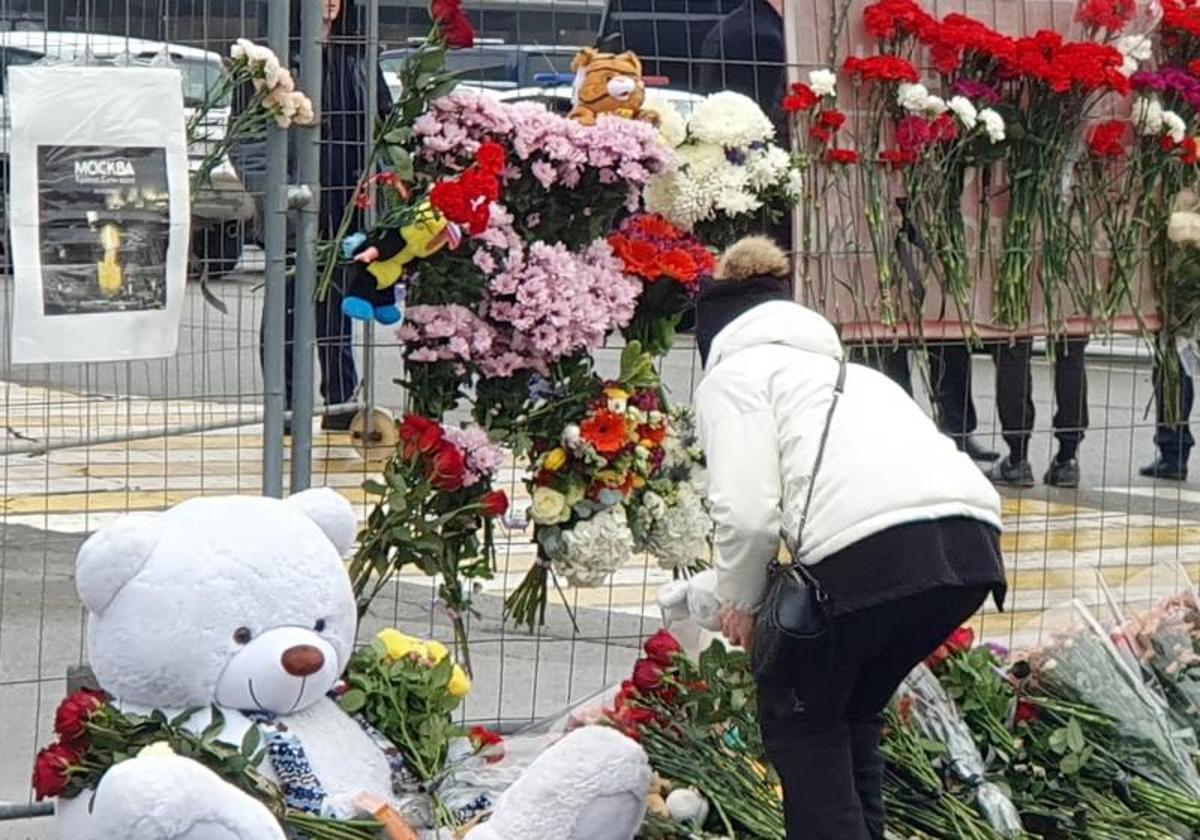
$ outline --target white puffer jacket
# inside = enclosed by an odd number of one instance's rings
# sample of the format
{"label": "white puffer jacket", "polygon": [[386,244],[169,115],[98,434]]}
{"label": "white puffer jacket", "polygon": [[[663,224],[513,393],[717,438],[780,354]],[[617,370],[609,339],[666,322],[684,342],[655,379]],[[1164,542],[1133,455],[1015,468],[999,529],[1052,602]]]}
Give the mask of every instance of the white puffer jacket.
{"label": "white puffer jacket", "polygon": [[[695,400],[699,431],[708,462],[708,496],[717,528],[717,595],[722,604],[743,609],[755,609],[764,597],[767,565],[781,548],[781,533],[795,535],[844,350],[832,325],[818,314],[792,302],[762,303],[736,318],[716,335]],[[849,364],[843,394],[834,415],[801,546],[801,561],[810,566],[865,538],[897,525],[953,517],[970,517],[1001,528],[999,495],[978,468],[947,439],[902,388],[871,368]]]}

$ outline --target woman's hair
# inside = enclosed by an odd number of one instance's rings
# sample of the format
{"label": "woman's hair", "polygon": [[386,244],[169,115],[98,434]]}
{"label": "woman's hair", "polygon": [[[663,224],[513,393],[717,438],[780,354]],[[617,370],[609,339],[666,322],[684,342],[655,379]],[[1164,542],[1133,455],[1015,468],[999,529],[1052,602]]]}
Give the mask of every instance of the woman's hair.
{"label": "woman's hair", "polygon": [[765,236],[751,236],[742,239],[730,246],[721,257],[715,273],[715,280],[735,282],[764,277],[787,278],[790,272],[789,259],[783,250],[772,240]]}
{"label": "woman's hair", "polygon": [[[356,0],[343,0],[340,13],[329,25],[328,40],[332,42],[352,38],[359,34],[358,19],[361,10]],[[290,7],[290,49],[294,52],[299,51],[302,27],[301,21],[302,11],[302,4],[306,2],[323,3],[323,0],[294,0]]]}

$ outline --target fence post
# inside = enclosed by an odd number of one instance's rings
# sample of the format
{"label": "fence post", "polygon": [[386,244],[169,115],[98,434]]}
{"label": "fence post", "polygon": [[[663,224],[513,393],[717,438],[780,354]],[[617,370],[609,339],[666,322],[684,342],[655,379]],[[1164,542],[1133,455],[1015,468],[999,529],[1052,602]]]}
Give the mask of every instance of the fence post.
{"label": "fence post", "polygon": [[[288,136],[285,129],[272,125],[267,131],[266,150],[267,160],[264,208],[265,287],[263,329],[264,430],[263,447],[263,495],[279,497],[283,495],[284,415],[286,407],[285,355],[286,332]],[[268,0],[268,44],[285,67],[289,62],[290,0]]]}
{"label": "fence post", "polygon": [[[305,489],[311,485],[312,418],[314,413],[313,370],[315,350],[315,317],[316,244],[322,233],[319,227],[320,209],[321,119],[313,125],[299,130],[298,172],[300,184],[308,187],[312,197],[301,210],[296,240],[295,303],[292,352],[292,436],[290,493]],[[300,76],[302,87],[313,101],[318,114],[323,114],[323,57],[324,23],[321,3],[302,1],[300,44]]]}
{"label": "fence post", "polygon": [[[367,18],[366,27],[366,98],[364,110],[365,133],[367,144],[366,159],[371,161],[375,152],[374,145],[375,129],[378,116],[379,42],[379,0],[367,0],[366,7]],[[372,417],[375,405],[374,381],[375,369],[374,351],[375,325],[373,320],[367,322],[364,334],[363,367],[363,444],[368,452],[372,446]],[[366,213],[365,223],[368,227],[375,222],[375,205],[373,201]]]}

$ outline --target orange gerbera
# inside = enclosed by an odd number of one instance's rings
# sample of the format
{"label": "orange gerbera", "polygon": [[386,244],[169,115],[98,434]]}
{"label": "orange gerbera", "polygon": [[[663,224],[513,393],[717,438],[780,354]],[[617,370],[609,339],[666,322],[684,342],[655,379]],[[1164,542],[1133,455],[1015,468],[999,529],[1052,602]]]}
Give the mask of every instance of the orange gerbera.
{"label": "orange gerbera", "polygon": [[682,235],[680,231],[663,217],[659,215],[652,214],[639,216],[633,220],[633,226],[636,231],[646,236],[672,241],[678,240]]}
{"label": "orange gerbera", "polygon": [[622,259],[626,272],[651,280],[656,279],[661,272],[657,263],[658,249],[651,242],[632,240],[620,234],[614,234],[608,239],[618,257]]}
{"label": "orange gerbera", "polygon": [[696,280],[698,267],[695,260],[686,250],[674,248],[659,255],[657,261],[657,265],[662,274],[683,283],[690,283]]}
{"label": "orange gerbera", "polygon": [[601,409],[582,423],[580,427],[582,438],[595,448],[597,452],[603,455],[613,455],[625,448],[629,441],[629,428],[625,417],[607,409]]}

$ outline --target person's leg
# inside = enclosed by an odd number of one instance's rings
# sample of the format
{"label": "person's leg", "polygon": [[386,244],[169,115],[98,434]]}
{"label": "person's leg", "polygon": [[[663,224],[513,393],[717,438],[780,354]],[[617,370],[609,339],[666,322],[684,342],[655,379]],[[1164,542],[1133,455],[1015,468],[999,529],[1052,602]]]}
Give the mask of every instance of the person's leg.
{"label": "person's leg", "polygon": [[[351,320],[342,313],[343,290],[342,285],[343,277],[340,269],[336,274],[324,300],[316,300],[316,337],[318,345],[318,361],[320,369],[320,392],[327,406],[351,403],[354,399],[358,383],[353,351],[353,328]],[[348,428],[353,412],[343,412],[335,417],[326,418],[322,428]]]}
{"label": "person's leg", "polygon": [[1026,338],[1010,343],[1003,343],[996,348],[996,401],[1003,437],[1010,450],[1009,456],[998,464],[988,475],[997,483],[1026,487],[1033,486],[1033,475],[1028,463],[1028,448],[1035,417],[1032,389],[1031,358],[1032,342]]}
{"label": "person's leg", "polygon": [[972,436],[978,425],[977,415],[972,393],[971,355],[965,343],[933,345],[929,350],[930,378],[941,430],[955,441],[959,448],[978,461],[994,461],[998,459],[998,454],[978,444]]}
{"label": "person's leg", "polygon": [[[1167,394],[1168,385],[1165,367],[1156,363],[1154,371],[1156,419],[1155,443],[1159,457],[1140,471],[1145,477],[1186,480],[1188,463],[1194,440],[1188,422],[1194,402],[1194,382],[1179,362],[1175,361],[1179,372],[1179,386],[1176,394]],[[1167,405],[1170,399],[1175,399],[1175,406]],[[1168,352],[1175,352],[1173,348]]]}
{"label": "person's leg", "polygon": [[913,396],[913,388],[907,348],[887,345],[853,345],[850,351],[851,361],[870,367],[882,373],[902,387],[909,396]]}
{"label": "person's leg", "polygon": [[885,836],[886,812],[883,797],[884,761],[879,748],[883,726],[882,718],[878,715],[870,719],[851,723],[851,740],[855,785],[867,830],[872,840],[882,840]]}
{"label": "person's leg", "polygon": [[1056,410],[1052,421],[1058,443],[1058,451],[1045,476],[1045,483],[1057,487],[1073,488],[1079,486],[1080,474],[1077,458],[1078,449],[1089,423],[1085,355],[1088,337],[1055,341],[1055,369],[1054,373]]}

